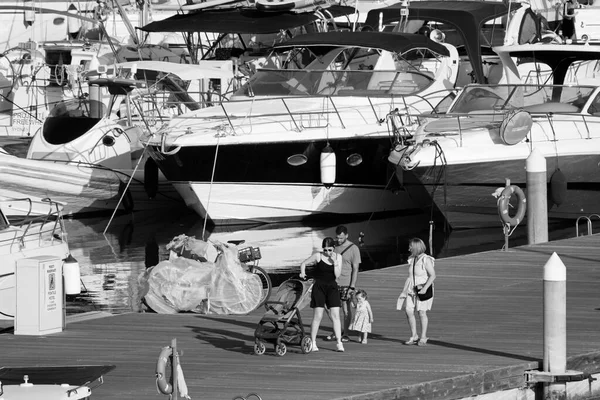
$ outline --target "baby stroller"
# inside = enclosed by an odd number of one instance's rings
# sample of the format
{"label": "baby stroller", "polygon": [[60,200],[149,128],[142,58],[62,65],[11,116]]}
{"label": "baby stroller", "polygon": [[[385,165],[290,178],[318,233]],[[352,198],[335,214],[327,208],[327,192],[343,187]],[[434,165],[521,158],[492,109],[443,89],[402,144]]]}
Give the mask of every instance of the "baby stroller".
{"label": "baby stroller", "polygon": [[282,283],[272,299],[264,303],[267,310],[261,319],[255,331],[255,337],[254,354],[259,355],[265,354],[267,342],[274,344],[275,351],[278,356],[285,356],[287,349],[286,344],[300,345],[301,351],[305,354],[310,352],[312,348],[312,341],[305,331],[300,312],[310,301],[310,294],[313,286],[314,280],[288,279]]}

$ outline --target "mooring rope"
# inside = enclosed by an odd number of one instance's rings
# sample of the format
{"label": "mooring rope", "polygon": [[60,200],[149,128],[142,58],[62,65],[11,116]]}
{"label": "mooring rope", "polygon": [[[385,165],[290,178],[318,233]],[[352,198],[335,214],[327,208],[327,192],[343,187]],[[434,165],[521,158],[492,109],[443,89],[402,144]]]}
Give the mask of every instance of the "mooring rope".
{"label": "mooring rope", "polygon": [[208,197],[206,206],[204,207],[205,211],[204,221],[203,225],[202,236],[203,240],[206,240],[205,236],[206,226],[208,218],[208,212],[211,196],[213,186],[216,167],[218,155],[220,141],[220,137],[217,135],[217,143],[215,151],[215,154],[211,176],[211,181],[210,183]]}

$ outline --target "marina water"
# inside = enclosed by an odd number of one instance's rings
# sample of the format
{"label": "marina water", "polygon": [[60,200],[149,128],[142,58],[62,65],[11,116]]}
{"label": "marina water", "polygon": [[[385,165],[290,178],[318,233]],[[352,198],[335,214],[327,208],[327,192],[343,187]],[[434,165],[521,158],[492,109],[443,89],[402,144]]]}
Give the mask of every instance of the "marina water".
{"label": "marina water", "polygon": [[[259,265],[269,273],[275,286],[299,272],[299,264],[315,250],[319,249],[323,238],[327,236],[335,237],[335,227],[341,223],[348,227],[351,240],[360,246],[362,260],[361,271],[388,267],[405,263],[408,255],[408,239],[417,235],[428,244],[430,226],[427,216],[422,214],[412,215],[394,215],[383,218],[368,218],[361,220],[343,220],[327,221],[320,224],[284,223],[211,227],[193,212],[184,208],[180,208],[161,212],[141,212],[119,215],[111,220],[109,215],[91,218],[65,220],[71,252],[81,265],[82,285],[82,295],[68,298],[67,309],[68,314],[90,311],[104,311],[117,314],[129,312],[140,312],[144,310],[140,300],[141,294],[138,277],[148,267],[168,258],[168,252],[165,247],[175,236],[182,234],[206,240],[224,242],[232,240],[245,240],[244,246],[259,247],[262,255]],[[505,239],[499,219],[497,228],[444,231],[443,227],[434,227],[432,237],[434,257],[440,258],[502,248]],[[549,238],[553,240],[576,236],[575,220],[551,224]],[[527,230],[525,226],[519,226],[509,239],[509,247],[527,244]],[[588,233],[585,224],[580,224],[580,233]]]}

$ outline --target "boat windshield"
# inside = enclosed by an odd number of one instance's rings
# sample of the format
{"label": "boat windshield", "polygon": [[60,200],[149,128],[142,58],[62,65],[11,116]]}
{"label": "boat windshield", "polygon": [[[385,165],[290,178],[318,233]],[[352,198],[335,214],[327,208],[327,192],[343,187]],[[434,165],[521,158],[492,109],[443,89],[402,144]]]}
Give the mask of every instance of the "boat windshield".
{"label": "boat windshield", "polygon": [[561,113],[580,113],[596,88],[595,86],[532,85],[521,85],[469,85],[465,87],[450,109],[448,113],[476,113],[480,114],[491,113],[495,111],[507,111],[513,109],[522,109],[534,113]]}
{"label": "boat windshield", "polygon": [[10,226],[8,221],[6,217],[2,211],[0,209],[0,231],[1,231],[9,227]]}
{"label": "boat windshield", "polygon": [[259,69],[250,80],[235,93],[234,97],[247,96],[328,96],[332,95],[343,96],[405,96],[421,92],[433,83],[433,76],[430,72],[412,71],[407,72],[391,70],[387,71],[381,70],[357,70],[353,71],[329,70],[301,70]]}

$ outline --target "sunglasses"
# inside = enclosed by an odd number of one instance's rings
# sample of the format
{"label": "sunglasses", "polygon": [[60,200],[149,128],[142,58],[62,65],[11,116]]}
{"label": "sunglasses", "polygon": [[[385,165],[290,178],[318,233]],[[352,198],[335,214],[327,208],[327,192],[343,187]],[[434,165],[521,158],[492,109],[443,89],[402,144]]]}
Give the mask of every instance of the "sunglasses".
{"label": "sunglasses", "polygon": [[334,248],[323,248],[323,251],[329,252],[333,252],[334,250]]}

